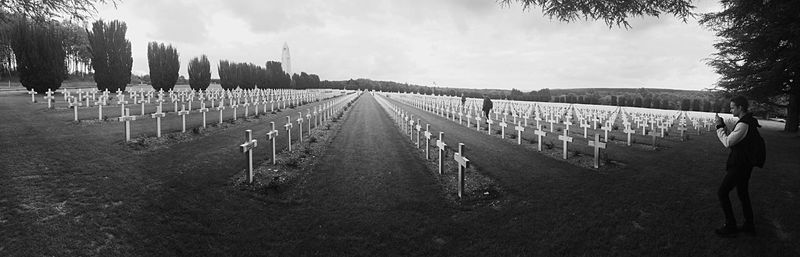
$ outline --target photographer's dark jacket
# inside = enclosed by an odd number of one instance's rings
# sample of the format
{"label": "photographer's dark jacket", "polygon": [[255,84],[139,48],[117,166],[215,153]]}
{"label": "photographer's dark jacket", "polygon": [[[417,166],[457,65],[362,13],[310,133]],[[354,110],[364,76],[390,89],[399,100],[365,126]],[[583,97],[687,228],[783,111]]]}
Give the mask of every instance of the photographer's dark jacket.
{"label": "photographer's dark jacket", "polygon": [[717,136],[724,146],[731,149],[726,165],[726,170],[729,171],[756,166],[748,157],[748,152],[753,150],[747,148],[753,145],[750,141],[755,140],[757,129],[760,126],[755,118],[749,112],[739,119],[734,128],[729,134],[726,127],[717,128]]}

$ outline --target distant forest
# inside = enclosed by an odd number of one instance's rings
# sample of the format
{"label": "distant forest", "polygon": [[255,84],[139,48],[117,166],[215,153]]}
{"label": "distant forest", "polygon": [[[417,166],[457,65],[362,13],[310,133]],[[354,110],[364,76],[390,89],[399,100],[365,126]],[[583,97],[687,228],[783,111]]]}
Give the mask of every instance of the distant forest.
{"label": "distant forest", "polygon": [[[388,81],[376,81],[364,78],[341,81],[321,81],[320,85],[322,88],[371,90],[387,92],[414,93],[453,96],[464,96],[472,98],[481,98],[486,95],[493,99],[528,101],[570,103],[621,106],[678,110],[729,113],[729,97],[721,92],[706,90],[683,90],[644,88],[612,88],[544,89],[525,92],[515,89],[508,90],[496,89],[476,89],[437,87],[424,86]],[[750,107],[755,115],[766,118],[779,117],[785,117],[785,110],[766,105],[758,105]]]}

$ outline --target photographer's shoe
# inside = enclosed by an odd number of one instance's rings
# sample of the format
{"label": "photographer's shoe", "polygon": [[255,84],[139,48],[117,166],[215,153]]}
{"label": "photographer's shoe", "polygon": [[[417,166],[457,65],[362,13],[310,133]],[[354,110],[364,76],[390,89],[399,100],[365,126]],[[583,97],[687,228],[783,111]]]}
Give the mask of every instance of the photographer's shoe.
{"label": "photographer's shoe", "polygon": [[736,237],[738,230],[736,226],[731,226],[727,225],[713,231],[719,236],[728,238],[729,237]]}

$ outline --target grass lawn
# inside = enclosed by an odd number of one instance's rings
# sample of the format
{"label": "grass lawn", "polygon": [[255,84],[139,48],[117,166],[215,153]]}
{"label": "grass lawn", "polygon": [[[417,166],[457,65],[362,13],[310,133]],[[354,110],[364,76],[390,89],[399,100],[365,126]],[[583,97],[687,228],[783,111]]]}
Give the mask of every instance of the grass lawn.
{"label": "grass lawn", "polygon": [[[270,201],[232,186],[231,181],[247,166],[237,146],[243,142],[243,130],[251,128],[262,146],[268,121],[274,120],[280,132],[287,115],[295,116],[304,106],[255,119],[233,122],[188,140],[171,142],[168,147],[139,151],[123,143],[124,129],[120,122],[74,123],[72,111],[64,108],[49,110],[44,102],[30,103],[30,96],[22,92],[8,92],[0,96],[0,256],[85,256],[260,255],[336,255],[337,251],[315,232],[329,222],[316,217],[325,214],[301,202]],[[620,169],[595,172],[578,166],[563,174],[548,174],[529,186],[538,193],[535,197],[512,190],[503,200],[507,203],[497,208],[449,208],[436,214],[445,217],[433,223],[406,224],[427,236],[435,230],[438,236],[422,239],[428,244],[406,245],[391,235],[374,235],[376,239],[360,238],[374,226],[390,231],[396,229],[378,224],[355,228],[358,233],[344,235],[350,244],[339,247],[350,249],[381,249],[383,243],[398,248],[420,248],[419,252],[445,255],[598,256],[800,256],[800,174],[800,136],[781,132],[780,124],[766,122],[761,131],[767,142],[767,167],[754,170],[750,188],[760,233],[758,237],[716,238],[711,231],[723,221],[715,192],[722,178],[726,151],[711,133],[692,137],[689,142],[666,141],[660,151],[611,150],[610,157],[624,164]],[[154,122],[148,118],[133,125],[134,137],[155,134]],[[180,119],[172,113],[162,124],[166,134],[180,131]],[[81,119],[94,119],[96,109],[79,108]],[[195,113],[187,121],[192,129],[200,124],[200,116]],[[741,210],[735,193],[731,193],[736,214],[741,220]],[[269,148],[259,147],[254,155],[266,157]],[[208,123],[217,122],[216,111],[209,111]],[[493,169],[476,162],[479,170],[491,174]],[[108,107],[109,117],[118,116],[118,108]],[[498,180],[501,187],[512,188],[508,181]],[[532,131],[526,131],[525,139],[534,139]],[[131,114],[138,114],[138,106],[131,105]],[[172,105],[165,103],[164,111],[171,111]],[[625,135],[615,131],[616,141]]]}

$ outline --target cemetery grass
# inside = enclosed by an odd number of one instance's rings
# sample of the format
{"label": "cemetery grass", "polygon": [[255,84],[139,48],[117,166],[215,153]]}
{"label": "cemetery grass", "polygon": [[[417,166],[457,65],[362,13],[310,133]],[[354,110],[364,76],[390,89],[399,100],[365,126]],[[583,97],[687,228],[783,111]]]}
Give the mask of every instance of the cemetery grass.
{"label": "cemetery grass", "polygon": [[[238,149],[244,129],[252,129],[260,142],[254,156],[266,156],[264,121],[239,123],[215,134],[142,153],[123,144],[120,123],[79,126],[70,123],[72,112],[46,109],[46,104],[31,104],[28,94],[0,96],[0,233],[0,256],[59,255],[129,256],[214,255],[343,255],[599,256],[800,256],[798,245],[800,180],[795,171],[800,169],[800,140],[797,135],[762,129],[769,152],[767,168],[754,170],[750,188],[760,236],[720,239],[711,232],[723,221],[715,193],[722,177],[726,152],[710,134],[690,137],[689,142],[667,141],[668,146],[659,151],[633,151],[623,148],[609,149],[610,157],[626,164],[615,170],[599,172],[544,157],[516,144],[440,121],[435,115],[414,113],[435,129],[446,129],[449,146],[453,140],[469,143],[467,154],[478,171],[496,181],[505,190],[500,207],[461,209],[448,206],[428,171],[410,170],[402,186],[391,188],[391,192],[413,191],[420,199],[397,202],[390,194],[377,194],[377,206],[390,205],[400,210],[396,216],[381,216],[366,206],[351,203],[354,199],[328,196],[336,184],[361,185],[363,176],[338,177],[336,168],[322,172],[315,168],[302,186],[309,203],[266,202],[248,191],[231,186],[231,180],[247,167]],[[527,167],[516,166],[506,157],[524,154],[538,163]],[[365,185],[364,196],[389,189],[390,183]],[[424,162],[418,156],[400,155],[405,162]],[[401,134],[393,142],[413,151]],[[737,218],[742,216],[735,193],[731,194]],[[273,118],[278,126],[285,121],[285,113]],[[357,213],[348,211],[349,206],[368,209]],[[313,208],[316,202],[327,208]],[[403,218],[393,223],[391,217]]]}
{"label": "cemetery grass", "polygon": [[[720,226],[724,219],[715,193],[723,176],[728,150],[722,147],[713,133],[690,134],[687,141],[682,142],[674,135],[665,139],[658,138],[656,150],[647,150],[651,137],[636,138],[644,147],[623,147],[611,143],[606,151],[610,159],[623,164],[613,169],[589,169],[543,156],[524,143],[519,147],[514,140],[501,140],[498,135],[488,135],[445,118],[392,100],[424,124],[430,123],[432,131],[444,130],[449,144],[462,141],[470,148],[468,156],[488,176],[496,180],[508,193],[508,204],[496,213],[488,212],[470,226],[503,249],[495,248],[491,243],[471,241],[472,249],[504,255],[513,255],[664,256],[793,256],[800,253],[800,241],[793,232],[800,224],[794,217],[800,214],[796,200],[798,189],[790,185],[800,182],[795,170],[800,169],[800,159],[795,157],[800,150],[800,138],[795,134],[783,134],[777,126],[766,126],[760,130],[767,141],[770,163],[763,169],[755,169],[750,185],[759,236],[755,238],[720,239],[711,232]],[[569,148],[592,156],[580,132]],[[735,192],[730,193],[734,209],[741,223],[741,209]],[[555,150],[560,152],[560,142],[549,132],[546,141],[555,142]],[[534,139],[531,126],[523,134],[524,139]],[[626,134],[611,132],[619,140]],[[531,164],[519,168],[517,162]]]}

